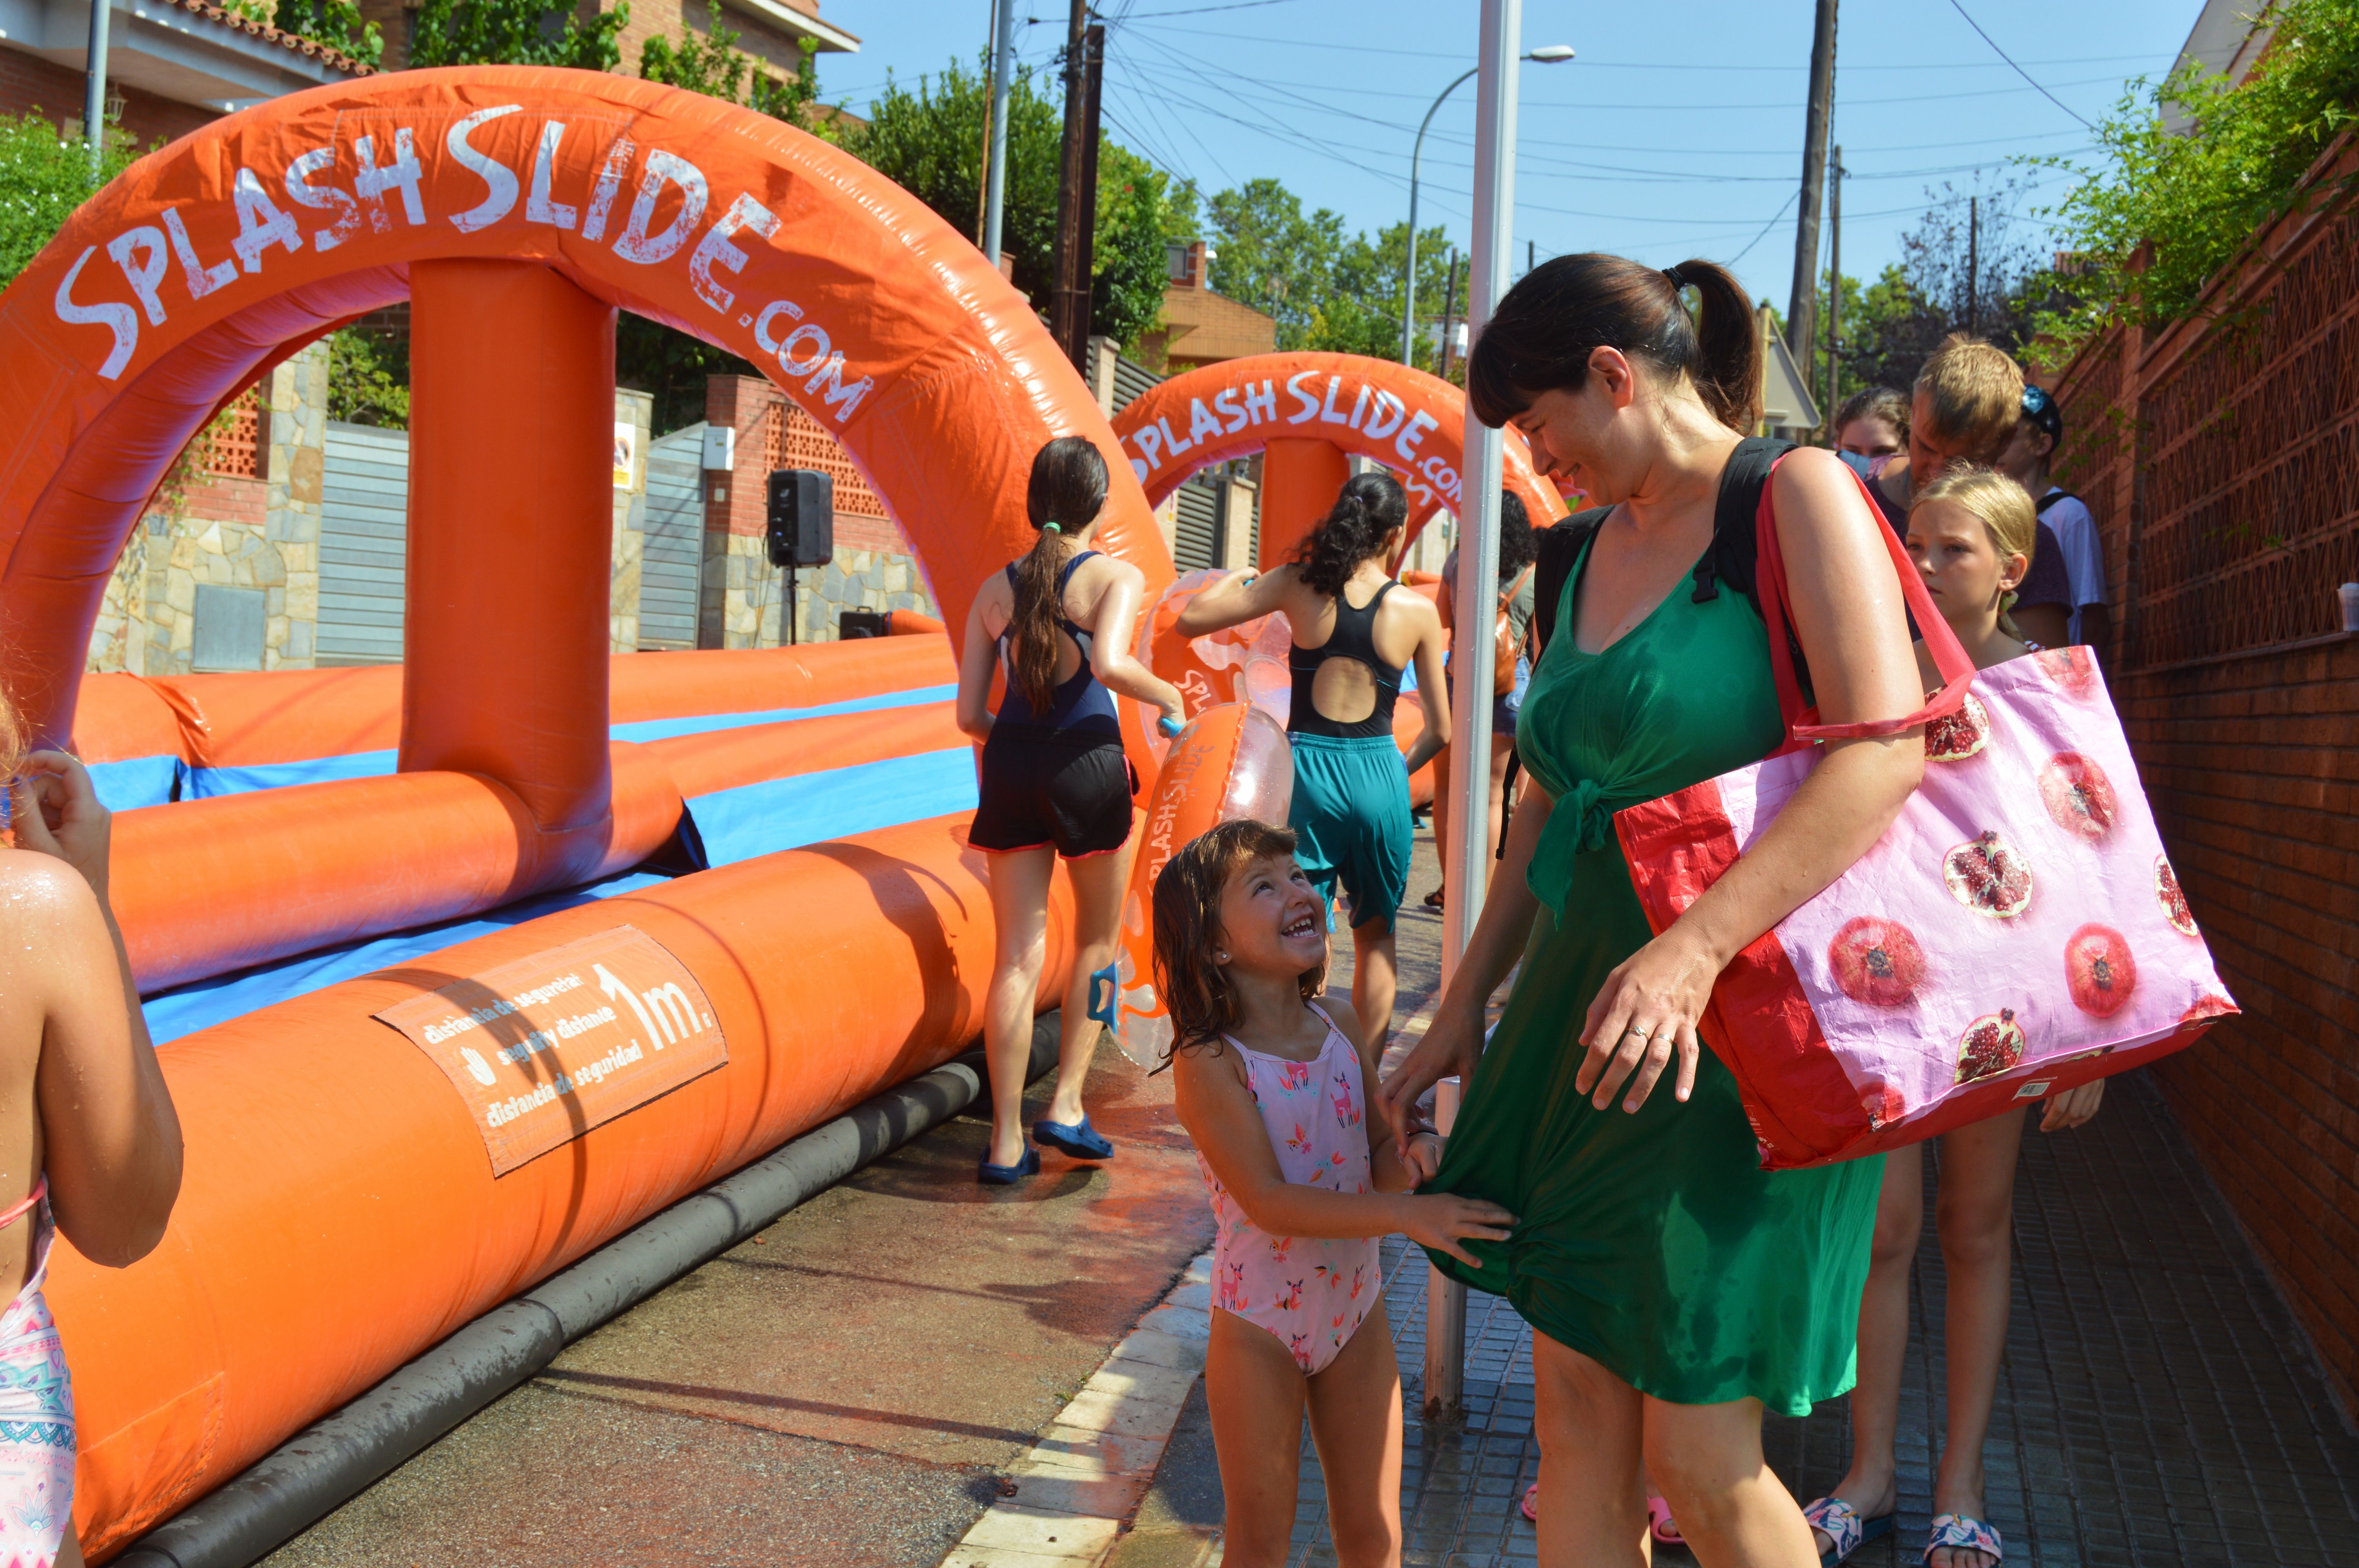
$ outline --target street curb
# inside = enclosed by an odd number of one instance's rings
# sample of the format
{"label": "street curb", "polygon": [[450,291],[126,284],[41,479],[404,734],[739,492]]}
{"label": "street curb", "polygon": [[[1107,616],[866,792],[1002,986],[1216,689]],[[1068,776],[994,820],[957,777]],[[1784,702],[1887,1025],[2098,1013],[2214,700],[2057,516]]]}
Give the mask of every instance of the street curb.
{"label": "street curb", "polygon": [[[544,1368],[573,1342],[763,1229],[814,1195],[989,1096],[979,1049],[868,1100],[658,1214],[536,1287],[477,1319],[136,1541],[114,1561],[122,1568],[249,1568]],[[1057,1062],[1060,1014],[1053,1009],[1036,1019],[1027,1080],[1041,1076]]]}
{"label": "street curb", "polygon": [[1203,1368],[1210,1330],[1212,1252],[1199,1255],[1162,1302],[1147,1312],[1011,1471],[1014,1493],[997,1499],[944,1559],[940,1568],[1096,1568],[1107,1559],[1151,1485],[1180,1412]]}

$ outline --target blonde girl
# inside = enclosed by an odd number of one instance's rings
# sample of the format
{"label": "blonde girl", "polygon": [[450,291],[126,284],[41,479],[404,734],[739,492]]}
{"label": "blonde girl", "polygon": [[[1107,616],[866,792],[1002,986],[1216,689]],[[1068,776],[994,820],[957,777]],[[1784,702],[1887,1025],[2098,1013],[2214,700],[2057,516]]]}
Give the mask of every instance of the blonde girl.
{"label": "blonde girl", "polygon": [[[2005,1114],[1942,1135],[1936,1225],[1946,1270],[1947,1432],[1934,1485],[1935,1516],[1925,1557],[1930,1568],[1995,1568],[2004,1559],[2000,1533],[1984,1520],[1984,1447],[2005,1338],[2011,1291],[2011,1199],[2024,1116]],[[1887,1156],[1859,1324],[1857,1383],[1852,1402],[1855,1453],[1850,1471],[1831,1495],[1805,1509],[1826,1563],[1840,1563],[1862,1543],[1890,1532],[1897,1499],[1895,1447],[1901,1373],[1908,1336],[1908,1276],[1923,1224],[1924,1170],[1921,1152],[1910,1148]],[[2037,516],[2029,495],[2011,479],[1981,465],[1955,465],[1916,491],[1908,516],[1907,546],[1940,611],[1978,670],[2034,652],[2008,613],[2035,551]],[[2104,1088],[2100,1080],[2049,1097],[2043,1110],[2042,1131],[2078,1127],[2095,1114]],[[1943,685],[1921,640],[1915,650],[1929,691]]]}
{"label": "blonde girl", "polygon": [[1397,1137],[1369,1111],[1380,1044],[1365,1038],[1347,1000],[1321,993],[1328,956],[1322,896],[1295,860],[1296,836],[1287,828],[1243,819],[1223,824],[1180,850],[1158,875],[1153,899],[1158,979],[1175,1026],[1174,1080],[1178,1116],[1193,1141],[1216,1217],[1215,1293],[1205,1381],[1225,1503],[1224,1561],[1231,1568],[1270,1568],[1286,1562],[1296,1509],[1299,1433],[1306,1408],[1325,1477],[1332,1535],[1342,1568],[1392,1568],[1399,1563],[1402,1390],[1382,1300],[1377,1238],[1396,1232],[1462,1259],[1464,1238],[1506,1239],[1512,1217],[1493,1204],[1458,1197],[1409,1195],[1439,1164],[1441,1140],[1427,1129]]}

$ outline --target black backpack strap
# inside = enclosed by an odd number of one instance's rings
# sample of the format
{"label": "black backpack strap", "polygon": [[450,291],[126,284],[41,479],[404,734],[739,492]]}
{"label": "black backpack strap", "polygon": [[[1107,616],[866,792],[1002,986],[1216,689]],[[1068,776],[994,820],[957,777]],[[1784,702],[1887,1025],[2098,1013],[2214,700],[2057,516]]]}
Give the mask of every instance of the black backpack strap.
{"label": "black backpack strap", "polygon": [[2056,503],[2068,499],[2077,501],[2081,498],[2070,492],[2059,488],[2050,490],[2035,502],[2035,515],[2041,518]]}
{"label": "black backpack strap", "polygon": [[1758,549],[1756,521],[1758,507],[1775,462],[1798,444],[1778,438],[1756,437],[1740,440],[1723,470],[1716,507],[1712,544],[1695,568],[1692,601],[1701,603],[1716,598],[1721,582],[1735,588],[1759,611],[1759,601],[1755,583]]}
{"label": "black backpack strap", "polygon": [[[1757,514],[1774,463],[1798,443],[1769,438],[1748,438],[1740,441],[1723,470],[1715,513],[1713,542],[1695,568],[1693,601],[1703,602],[1716,598],[1720,582],[1737,589],[1759,615],[1761,604],[1756,580],[1758,555]],[[1797,678],[1807,702],[1813,689],[1801,647],[1789,623],[1786,635]]]}
{"label": "black backpack strap", "polygon": [[1559,602],[1584,546],[1611,511],[1611,506],[1588,509],[1560,520],[1537,535],[1534,567],[1534,611],[1532,618],[1535,660],[1553,633]]}

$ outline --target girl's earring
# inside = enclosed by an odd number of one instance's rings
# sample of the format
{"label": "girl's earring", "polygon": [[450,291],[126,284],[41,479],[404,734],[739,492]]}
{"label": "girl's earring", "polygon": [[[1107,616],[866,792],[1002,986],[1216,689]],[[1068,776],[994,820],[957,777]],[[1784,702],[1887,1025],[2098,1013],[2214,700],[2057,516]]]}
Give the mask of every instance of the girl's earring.
{"label": "girl's earring", "polygon": [[1229,955],[1223,950],[1216,950],[1215,957],[1216,962],[1224,963],[1229,962]]}

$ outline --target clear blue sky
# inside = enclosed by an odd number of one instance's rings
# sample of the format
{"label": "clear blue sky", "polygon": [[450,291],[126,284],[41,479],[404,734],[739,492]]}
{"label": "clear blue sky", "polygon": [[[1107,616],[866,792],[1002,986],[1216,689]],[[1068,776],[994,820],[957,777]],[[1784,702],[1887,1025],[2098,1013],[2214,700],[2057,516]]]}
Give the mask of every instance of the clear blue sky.
{"label": "clear blue sky", "polygon": [[[1541,254],[1604,248],[1665,265],[1694,254],[1734,263],[1753,293],[1784,307],[1789,288],[1813,7],[1810,0],[1580,5],[1526,0],[1524,45],[1572,44],[1577,62],[1524,66],[1515,232],[1519,271],[1528,241]],[[1436,92],[1475,59],[1478,6],[1468,0],[1096,0],[1109,27],[1105,120],[1114,137],[1211,191],[1266,175],[1364,230],[1403,220],[1415,127]],[[2166,73],[2199,10],[2197,0],[1850,0],[1842,7],[1834,131],[1846,168],[1844,272],[1873,276],[1929,204],[1928,188],[1993,189],[2014,155],[2071,155],[2089,146],[2083,125],[2116,102],[2129,78]],[[864,38],[861,54],[821,56],[821,92],[859,111],[891,71],[906,81],[987,47],[991,0],[823,0],[823,15]],[[1462,248],[1468,239],[1475,83],[1469,81],[1436,116],[1425,147],[1420,226],[1443,223]],[[1009,0],[1016,8],[1019,57],[1045,67],[1063,39],[1065,0]],[[2060,185],[2046,174],[2039,193],[2014,204],[2023,220]]]}

